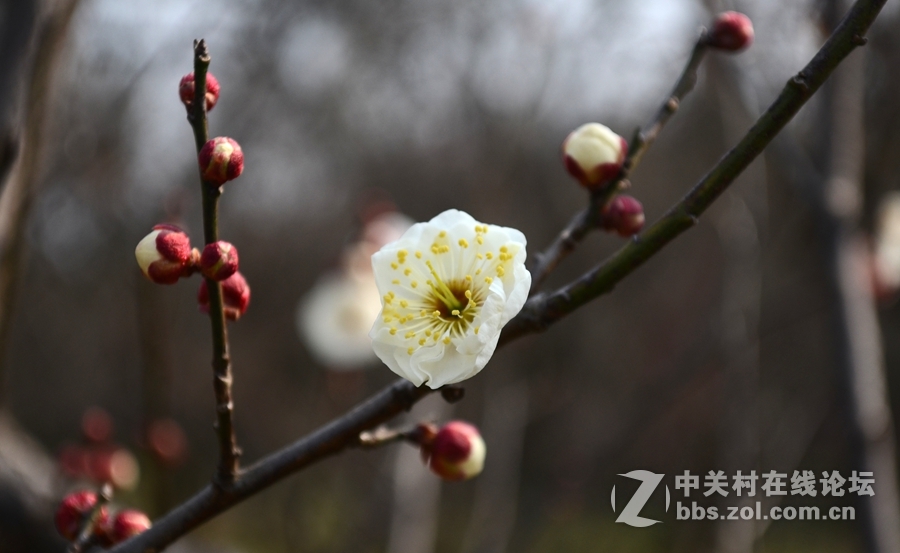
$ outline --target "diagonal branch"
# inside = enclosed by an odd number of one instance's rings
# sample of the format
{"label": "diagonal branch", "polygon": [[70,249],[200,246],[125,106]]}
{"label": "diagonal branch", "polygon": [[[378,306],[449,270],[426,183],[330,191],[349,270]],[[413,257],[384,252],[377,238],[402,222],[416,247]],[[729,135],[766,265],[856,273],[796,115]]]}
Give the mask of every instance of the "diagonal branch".
{"label": "diagonal branch", "polygon": [[858,46],[865,44],[865,33],[887,0],[858,0],[835,31],[805,68],[790,79],[774,102],[737,145],[728,152],[694,187],[679,203],[674,206],[656,223],[604,262],[575,281],[549,294],[541,294],[530,299],[520,314],[507,325],[501,338],[501,344],[527,333],[539,332],[593,299],[612,290],[615,285],[679,235],[696,224],[698,218],[713,202],[747,167],[763,150],[819,88],[839,63]]}
{"label": "diagonal branch", "polygon": [[[237,444],[233,423],[232,374],[227,329],[223,308],[222,288],[219,282],[207,278],[206,283],[209,293],[210,315],[213,351],[214,388],[216,400],[216,429],[219,445],[219,463],[214,482],[218,487],[229,487],[238,473],[240,450]],[[188,111],[188,120],[193,130],[198,154],[208,139],[206,108],[206,77],[210,61],[210,57],[205,41],[201,39],[194,44],[194,99]],[[218,186],[203,181],[201,176],[204,243],[209,244],[218,241],[218,202],[221,192]]]}
{"label": "diagonal branch", "polygon": [[[669,242],[693,225],[699,216],[734,180],[788,122],[846,56],[865,41],[863,37],[887,0],[857,0],[840,25],[808,65],[790,81],[769,109],[755,124],[741,142],[724,157],[691,191],[688,195],[646,232],[605,262],[576,281],[548,295],[541,294],[528,301],[524,310],[507,325],[500,342],[505,344],[528,333],[540,331],[591,300],[606,292]],[[289,446],[263,459],[242,473],[240,478],[230,489],[210,485],[183,504],[159,519],[151,529],[111,549],[109,553],[141,553],[158,552],[191,530],[237,503],[319,460],[360,444],[360,432],[371,429],[410,407],[432,391],[426,388],[416,388],[406,380],[399,380],[349,412]]]}

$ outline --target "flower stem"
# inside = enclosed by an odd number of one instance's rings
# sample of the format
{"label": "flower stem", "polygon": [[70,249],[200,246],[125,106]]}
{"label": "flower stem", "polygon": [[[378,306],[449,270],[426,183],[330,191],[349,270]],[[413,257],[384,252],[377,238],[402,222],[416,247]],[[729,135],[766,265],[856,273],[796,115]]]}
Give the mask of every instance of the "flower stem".
{"label": "flower stem", "polygon": [[589,206],[577,214],[546,250],[536,256],[536,262],[532,270],[532,293],[537,291],[546,278],[566,256],[574,250],[579,242],[592,230],[599,226],[602,209],[621,191],[629,186],[627,179],[666,124],[677,111],[681,101],[693,89],[697,79],[697,72],[707,50],[705,30],[695,44],[689,59],[673,89],[663,102],[654,117],[642,128],[637,130],[628,146],[628,152],[621,171],[616,180],[598,192],[591,195]]}
{"label": "flower stem", "polygon": [[729,151],[692,189],[657,222],[605,261],[576,280],[551,293],[537,295],[531,298],[520,313],[505,327],[500,339],[501,344],[528,333],[541,331],[593,299],[612,290],[615,285],[682,233],[696,224],[700,215],[723,193],[784,127],[819,88],[838,65],[854,50],[865,43],[864,35],[887,0],[857,0],[838,27],[806,67],[788,81],[779,95],[736,146]]}
{"label": "flower stem", "polygon": [[[224,315],[222,289],[219,282],[207,278],[206,283],[209,293],[209,313],[212,335],[214,386],[216,401],[216,429],[219,445],[219,462],[214,482],[219,488],[227,488],[233,484],[237,476],[241,451],[237,445],[233,423],[232,372],[226,323]],[[206,109],[206,77],[210,61],[209,53],[205,42],[202,38],[194,44],[194,78],[195,92],[193,101],[188,113],[188,118],[193,130],[197,154],[208,140]],[[222,191],[218,186],[204,181],[201,175],[204,245],[218,241],[218,201]]]}

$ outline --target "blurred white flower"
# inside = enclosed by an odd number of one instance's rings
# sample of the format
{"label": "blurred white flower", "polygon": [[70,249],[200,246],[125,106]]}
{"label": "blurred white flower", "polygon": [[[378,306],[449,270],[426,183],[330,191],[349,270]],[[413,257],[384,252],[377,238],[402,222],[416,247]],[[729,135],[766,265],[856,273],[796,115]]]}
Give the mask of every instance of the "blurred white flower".
{"label": "blurred white flower", "polygon": [[372,218],[363,229],[362,241],[351,244],[343,252],[341,269],[322,275],[316,284],[299,304],[296,316],[297,330],[309,350],[317,360],[331,370],[353,370],[360,369],[376,360],[368,333],[381,308],[380,296],[372,272],[371,256],[383,245],[400,237],[412,223],[410,219],[396,212],[387,212]]}
{"label": "blurred white flower", "polygon": [[494,352],[502,327],[519,312],[526,301],[532,277],[524,266],[526,239],[520,231],[510,228],[481,224],[464,212],[448,210],[428,222],[415,224],[397,241],[385,246],[371,257],[375,278],[382,302],[382,310],[370,333],[375,353],[393,371],[418,386],[425,383],[433,389],[470,378],[483,368]]}
{"label": "blurred white flower", "polygon": [[883,287],[892,291],[900,289],[900,192],[893,192],[888,194],[883,198],[879,207],[878,220],[876,231],[875,258],[875,270],[878,281]]}

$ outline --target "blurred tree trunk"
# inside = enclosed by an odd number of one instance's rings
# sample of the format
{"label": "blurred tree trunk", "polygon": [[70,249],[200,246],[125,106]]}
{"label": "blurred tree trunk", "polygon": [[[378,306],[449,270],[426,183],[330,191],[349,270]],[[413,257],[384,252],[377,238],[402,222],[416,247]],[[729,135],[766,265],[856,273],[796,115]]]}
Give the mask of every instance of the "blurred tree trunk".
{"label": "blurred tree trunk", "polygon": [[[22,114],[19,118],[21,127],[19,143],[14,149],[19,154],[15,159],[9,158],[9,172],[3,184],[0,199],[0,405],[4,405],[5,361],[14,294],[21,270],[25,239],[24,232],[35,191],[42,175],[42,159],[45,131],[51,103],[54,76],[78,0],[47,1],[42,7],[31,54],[32,63],[20,108]],[[18,21],[6,21],[11,25],[28,29],[35,10],[33,4],[25,2],[11,2],[7,15],[20,17]],[[21,48],[26,38],[20,29],[6,38]],[[0,92],[0,100],[12,101],[16,94],[14,89],[10,95]],[[4,76],[0,83],[15,88],[19,88]],[[9,69],[18,74],[17,66],[13,61]],[[9,147],[4,147],[3,161],[6,162]],[[19,52],[21,57],[26,54],[23,47]]]}
{"label": "blurred tree trunk", "polygon": [[[54,75],[77,0],[64,0],[42,4],[39,17],[37,2],[19,1],[7,2],[0,18],[0,218],[0,545],[3,553],[61,551],[65,545],[53,529],[52,521],[53,505],[58,494],[55,463],[31,437],[17,425],[8,411],[5,390],[5,354],[11,311],[11,302],[18,278],[24,245],[24,230],[34,191],[41,176],[41,155]],[[27,70],[21,69],[28,57],[31,65]],[[27,79],[22,87],[22,76]]]}
{"label": "blurred tree trunk", "polygon": [[[435,550],[437,539],[438,520],[442,481],[423,465],[418,448],[400,444],[396,453],[393,476],[393,500],[389,541],[386,549],[387,553],[429,553]],[[416,423],[423,420],[432,420],[440,424],[444,422],[451,416],[453,407],[436,394],[417,404],[406,418],[408,423]]]}
{"label": "blurred tree trunk", "polygon": [[[724,364],[724,411],[719,430],[717,457],[726,474],[733,475],[739,470],[745,475],[754,469],[760,474],[760,421],[759,412],[760,356],[759,330],[762,299],[762,246],[766,215],[765,177],[759,164],[755,164],[742,177],[743,183],[722,197],[723,209],[717,212],[713,222],[719,236],[724,259],[721,306],[720,343]],[[714,57],[708,60],[707,69],[717,96],[726,144],[735,144],[756,118],[742,104],[733,60]],[[722,553],[752,553],[758,532],[756,521],[727,521],[716,525],[716,550]],[[752,505],[757,498],[744,495],[740,499],[729,496],[729,505]]]}
{"label": "blurred tree trunk", "polygon": [[[871,288],[867,240],[858,225],[863,201],[862,185],[865,157],[864,109],[865,91],[865,47],[851,55],[835,72],[824,88],[824,104],[821,108],[818,136],[827,137],[819,153],[825,169],[818,204],[825,229],[828,260],[839,328],[838,344],[847,411],[850,417],[856,458],[853,466],[875,473],[875,497],[862,497],[860,503],[868,550],[877,553],[900,552],[900,501],[897,494],[896,455],[891,409],[889,404],[880,329]],[[843,0],[830,0],[826,10],[826,24],[832,29],[850,3]]]}

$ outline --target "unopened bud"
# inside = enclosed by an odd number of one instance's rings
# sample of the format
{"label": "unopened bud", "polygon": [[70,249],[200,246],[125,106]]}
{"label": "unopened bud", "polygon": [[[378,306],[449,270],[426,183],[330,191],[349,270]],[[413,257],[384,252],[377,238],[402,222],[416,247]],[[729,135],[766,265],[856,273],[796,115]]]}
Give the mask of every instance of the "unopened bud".
{"label": "unopened bud", "polygon": [[645,219],[643,208],[640,202],[631,196],[623,195],[618,195],[600,212],[602,217],[601,224],[602,228],[609,231],[615,232],[621,236],[628,237],[640,232],[643,227]]}
{"label": "unopened bud", "polygon": [[[193,102],[195,95],[195,86],[194,73],[192,72],[182,77],[179,86],[179,95],[182,102],[186,107],[190,108]],[[215,76],[211,73],[207,72],[206,77],[206,91],[205,98],[207,111],[211,111],[217,103],[219,97],[220,87],[219,83]]]}
{"label": "unopened bud", "polygon": [[202,177],[204,181],[217,186],[221,185],[240,176],[243,170],[243,155],[240,145],[233,139],[226,137],[217,137],[206,142],[199,152],[198,159]]}
{"label": "unopened bud", "polygon": [[136,247],[135,254],[138,263],[144,275],[152,281],[159,284],[173,284],[182,276],[191,259],[191,248],[188,236],[177,226],[165,224],[153,226],[152,232],[142,239]]}
{"label": "unopened bud", "polygon": [[430,447],[430,455],[429,466],[431,470],[445,480],[466,480],[478,475],[482,472],[486,451],[485,443],[477,429],[470,424],[460,421],[452,421],[443,426],[437,433]]}
{"label": "unopened bud", "polygon": [[753,42],[754,32],[751,20],[744,14],[732,11],[728,11],[719,14],[714,21],[712,27],[707,36],[707,43],[710,47],[731,52],[737,52],[750,46]]}
{"label": "unopened bud", "polygon": [[106,527],[104,532],[110,544],[112,545],[120,543],[149,529],[153,525],[147,515],[140,511],[128,509],[118,513]]}
{"label": "unopened bud", "polygon": [[562,144],[563,162],[568,172],[585,187],[593,191],[600,190],[605,185],[617,177],[620,172],[627,153],[627,142],[621,137],[605,126],[597,123],[588,123],[573,131]]}
{"label": "unopened bud", "polygon": [[223,241],[218,241],[211,244],[207,244],[204,248],[200,258],[200,269],[202,274],[206,277],[216,281],[222,281],[233,275],[238,269],[239,264],[238,251],[231,243]]}
{"label": "unopened bud", "polygon": [[124,448],[103,448],[90,451],[88,455],[88,476],[97,483],[111,483],[116,489],[131,490],[137,486],[140,478],[140,470],[135,456],[128,450]]}
{"label": "unopened bud", "polygon": [[[65,495],[55,514],[55,525],[60,534],[68,540],[76,540],[83,526],[92,512],[97,502],[97,495],[90,491],[81,491]],[[98,526],[106,521],[108,515],[104,506],[99,513]]]}
{"label": "unopened bud", "polygon": [[82,432],[85,438],[89,441],[95,443],[104,443],[109,441],[111,437],[113,429],[113,422],[108,412],[101,408],[96,406],[88,408],[83,414],[81,422]]}
{"label": "unopened bud", "polygon": [[[246,311],[250,301],[250,288],[242,274],[236,271],[233,275],[221,282],[224,312],[227,319],[235,321],[239,319]],[[204,313],[209,313],[209,292],[205,278],[201,283],[197,297],[200,310]]]}
{"label": "unopened bud", "polygon": [[181,465],[187,456],[188,448],[188,441],[180,425],[172,419],[161,419],[151,422],[148,426],[146,432],[146,443],[151,453],[163,464],[170,467]]}

